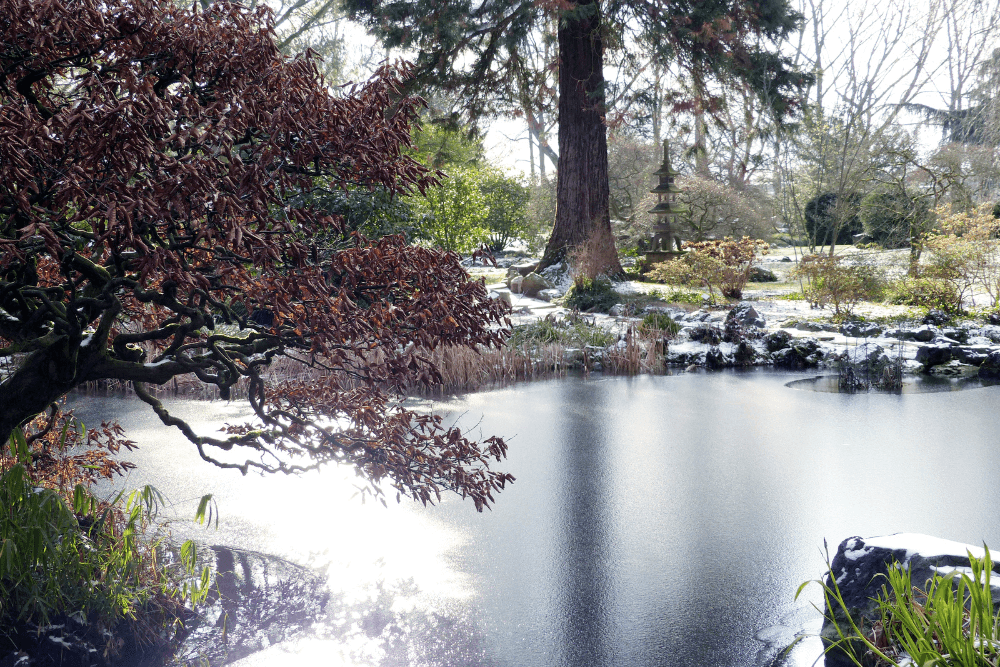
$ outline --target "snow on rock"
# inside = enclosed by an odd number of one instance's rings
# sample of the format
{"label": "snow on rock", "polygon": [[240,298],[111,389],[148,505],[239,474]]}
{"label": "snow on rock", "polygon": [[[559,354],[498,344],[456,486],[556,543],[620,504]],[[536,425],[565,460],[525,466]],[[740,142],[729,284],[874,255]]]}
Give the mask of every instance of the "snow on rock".
{"label": "snow on rock", "polygon": [[[828,588],[837,588],[853,620],[866,631],[880,616],[876,599],[883,586],[888,586],[887,572],[894,562],[909,570],[913,585],[922,588],[936,574],[946,574],[953,571],[971,574],[969,554],[980,559],[985,555],[984,548],[921,534],[901,533],[891,535],[866,538],[855,536],[841,541],[825,582]],[[827,644],[840,638],[836,625],[846,632],[849,627],[846,615],[839,604],[835,603],[825,611],[826,618],[820,635]],[[827,666],[852,664],[845,654],[833,652],[827,655]],[[1000,577],[994,576],[991,583],[994,601],[1000,600]],[[1000,575],[1000,564],[994,564],[992,572]]]}

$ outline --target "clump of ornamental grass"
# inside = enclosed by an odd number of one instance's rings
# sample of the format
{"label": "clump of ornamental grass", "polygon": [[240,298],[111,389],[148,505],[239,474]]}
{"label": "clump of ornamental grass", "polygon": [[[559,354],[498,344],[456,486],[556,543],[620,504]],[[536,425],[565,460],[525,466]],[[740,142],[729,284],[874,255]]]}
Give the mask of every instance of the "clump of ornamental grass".
{"label": "clump of ornamental grass", "polygon": [[513,327],[508,345],[515,348],[525,345],[556,344],[568,347],[578,347],[593,346],[604,347],[618,340],[615,334],[584,317],[574,316],[559,318],[550,315],[537,321]]}
{"label": "clump of ornamental grass", "polygon": [[640,332],[660,333],[670,338],[675,337],[682,327],[668,315],[664,313],[654,313],[647,313],[643,318],[638,327]]}
{"label": "clump of ornamental grass", "polygon": [[567,307],[584,312],[608,312],[614,306],[622,300],[621,296],[614,288],[612,281],[603,275],[593,278],[577,275],[572,286],[568,290],[563,301]]}
{"label": "clump of ornamental grass", "polygon": [[[856,619],[851,616],[830,568],[829,584],[820,580],[827,609],[841,612],[847,622],[837,623],[832,612],[828,612],[827,620],[836,628],[838,639],[827,644],[824,652],[838,651],[859,667],[994,667],[1000,663],[1000,613],[994,607],[991,585],[992,561],[988,547],[983,557],[978,558],[969,553],[970,566],[967,571],[956,569],[944,574],[935,574],[921,588],[912,582],[910,570],[896,562],[889,568],[877,599],[879,619]],[[797,597],[810,582],[806,582],[798,589]]]}
{"label": "clump of ornamental grass", "polygon": [[[28,432],[16,428],[10,441],[0,449],[0,649],[19,650],[47,626],[73,619],[83,629],[88,642],[100,649],[106,659],[112,658],[126,645],[131,652],[168,651],[183,629],[181,619],[187,615],[186,606],[202,602],[209,590],[209,570],[195,571],[196,553],[193,541],[181,546],[179,562],[169,563],[160,556],[160,541],[147,539],[164,498],[150,485],[103,501],[92,494],[89,487],[99,477],[111,478],[132,467],[115,461],[112,456],[124,443],[116,426],[104,424],[102,432],[75,428],[70,419],[54,410],[47,421],[41,418],[28,425]],[[198,520],[204,522],[212,498],[206,495],[199,506]]]}

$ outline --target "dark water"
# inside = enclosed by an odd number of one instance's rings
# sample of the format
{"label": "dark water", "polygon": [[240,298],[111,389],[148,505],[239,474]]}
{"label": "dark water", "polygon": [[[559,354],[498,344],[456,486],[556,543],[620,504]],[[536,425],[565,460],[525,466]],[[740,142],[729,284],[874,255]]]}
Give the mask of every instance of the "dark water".
{"label": "dark water", "polygon": [[[823,539],[834,549],[846,536],[917,532],[974,544],[1000,545],[1000,450],[996,434],[1000,387],[910,395],[846,395],[793,390],[784,385],[802,375],[760,371],[652,377],[557,380],[471,395],[433,405],[475,432],[506,435],[512,448],[504,467],[518,478],[489,513],[477,514],[472,506],[449,498],[438,507],[359,505],[349,471],[331,470],[297,479],[244,477],[200,463],[192,447],[156,423],[137,402],[101,399],[143,446],[130,485],[151,481],[177,501],[174,514],[189,517],[200,494],[215,492],[223,516],[219,532],[204,534],[179,521],[174,531],[210,542],[277,555],[324,570],[334,596],[326,615],[299,637],[239,661],[237,665],[435,665],[569,666],[768,665],[797,632],[818,630],[818,588],[793,601],[798,584],[824,574]],[[183,403],[177,408],[213,427],[239,416],[236,405]],[[817,644],[806,642],[784,664],[809,665],[818,656]],[[78,413],[93,422],[100,402],[83,398]]]}

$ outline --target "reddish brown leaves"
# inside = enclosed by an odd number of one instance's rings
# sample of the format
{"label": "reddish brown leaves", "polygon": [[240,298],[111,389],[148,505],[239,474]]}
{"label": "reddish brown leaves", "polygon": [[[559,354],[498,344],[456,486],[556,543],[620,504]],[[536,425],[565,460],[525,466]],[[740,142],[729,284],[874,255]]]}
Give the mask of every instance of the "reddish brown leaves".
{"label": "reddish brown leaves", "polygon": [[[360,237],[349,250],[322,251],[331,237],[344,246],[336,219],[296,204],[317,182],[387,188],[391,193],[424,188],[433,181],[428,171],[404,154],[421,100],[400,95],[400,83],[409,73],[408,65],[384,66],[370,82],[339,96],[325,88],[310,57],[285,58],[276,50],[269,9],[250,10],[230,2],[177,4],[166,0],[0,0],[0,310],[0,338],[11,343],[2,353],[16,371],[0,384],[0,438],[81,382],[112,379],[132,382],[165,422],[180,427],[207,460],[233,468],[292,472],[328,461],[351,462],[374,483],[384,480],[422,502],[435,501],[441,490],[452,490],[485,506],[510,478],[487,468],[506,451],[498,439],[481,445],[397,406],[401,393],[416,383],[438,383],[438,370],[417,352],[443,345],[496,345],[502,342],[503,308],[463,271],[455,255],[408,246],[398,237],[370,243]],[[247,387],[259,421],[252,427],[234,427],[226,440],[198,436],[142,390],[143,383],[164,384],[182,375],[215,385],[225,397],[238,382]],[[328,370],[328,379],[316,386],[286,385],[275,391],[264,380],[267,369],[282,356]],[[235,449],[251,452],[246,461],[216,458]],[[118,442],[112,429],[102,436]]]}

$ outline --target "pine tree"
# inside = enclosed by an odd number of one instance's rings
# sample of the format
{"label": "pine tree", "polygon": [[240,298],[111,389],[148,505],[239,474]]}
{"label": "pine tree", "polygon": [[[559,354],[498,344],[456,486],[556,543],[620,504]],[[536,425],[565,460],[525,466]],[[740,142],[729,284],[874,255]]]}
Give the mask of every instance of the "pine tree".
{"label": "pine tree", "polygon": [[[503,112],[518,95],[517,83],[511,73],[520,61],[518,54],[548,13],[558,15],[559,93],[559,152],[556,221],[542,260],[542,268],[562,260],[569,250],[589,240],[606,247],[612,242],[608,192],[605,87],[603,69],[605,44],[654,44],[652,56],[661,63],[671,63],[703,80],[724,85],[735,81],[749,83],[781,121],[793,110],[799,88],[807,83],[809,76],[792,70],[790,60],[777,52],[777,45],[798,27],[801,17],[783,0],[580,0],[574,3],[563,0],[490,0],[476,3],[471,0],[346,0],[349,15],[361,21],[390,48],[416,51],[416,83],[430,88],[460,93],[470,120]],[[698,103],[710,110],[720,99],[709,95]],[[607,270],[620,271],[617,258],[612,255]],[[675,99],[675,108],[684,108],[685,100]]]}

